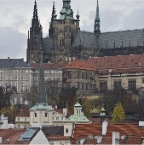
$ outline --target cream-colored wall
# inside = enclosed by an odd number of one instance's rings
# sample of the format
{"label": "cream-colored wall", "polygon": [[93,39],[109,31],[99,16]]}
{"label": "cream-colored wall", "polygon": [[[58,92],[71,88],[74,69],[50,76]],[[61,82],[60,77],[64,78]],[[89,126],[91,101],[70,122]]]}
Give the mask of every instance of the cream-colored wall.
{"label": "cream-colored wall", "polygon": [[49,140],[50,145],[51,144],[53,144],[56,145],[54,144],[61,145],[70,145],[70,143],[71,145],[70,140],[62,140],[58,139],[60,140]]}
{"label": "cream-colored wall", "polygon": [[[72,135],[73,127],[73,123],[65,123],[64,126],[64,136],[71,136]],[[65,131],[68,129],[68,132]]]}
{"label": "cream-colored wall", "polygon": [[17,116],[15,120],[15,125],[19,128],[25,128],[29,126],[30,124],[30,117],[21,117]]}
{"label": "cream-colored wall", "polygon": [[137,89],[141,87],[143,83],[144,75],[143,73],[138,73],[134,74],[130,75],[132,74],[123,74],[109,75],[111,74],[97,77],[95,77],[97,86],[99,90],[99,82],[104,81],[108,82],[107,83],[108,90],[109,89],[114,89],[114,82],[118,80],[121,80],[122,87],[126,89],[128,89],[128,81],[131,80],[136,80],[136,87]]}
{"label": "cream-colored wall", "polygon": [[[30,111],[30,125],[34,124],[32,123],[37,123],[45,125],[53,125],[52,116],[52,111],[48,112],[44,110],[39,110],[35,111]],[[47,113],[47,117],[45,117],[45,113]],[[35,118],[35,114],[36,112],[37,116]]]}

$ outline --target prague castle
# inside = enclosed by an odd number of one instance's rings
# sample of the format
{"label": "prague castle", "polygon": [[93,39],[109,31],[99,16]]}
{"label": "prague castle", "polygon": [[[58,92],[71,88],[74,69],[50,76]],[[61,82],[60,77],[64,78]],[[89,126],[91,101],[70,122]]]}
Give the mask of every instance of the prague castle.
{"label": "prague castle", "polygon": [[108,32],[102,33],[100,27],[100,22],[99,5],[97,0],[96,12],[96,16],[94,22],[94,29],[93,33],[91,32],[81,31],[79,26],[80,18],[79,12],[74,18],[73,11],[71,7],[71,0],[63,0],[63,6],[60,12],[60,16],[58,19],[54,2],[51,17],[51,21],[49,27],[49,37],[43,38],[42,31],[42,27],[38,18],[37,2],[35,0],[32,22],[31,27],[29,32],[28,30],[27,51],[27,62],[31,64],[32,63],[40,63],[40,57],[39,55],[42,48],[44,55],[44,62],[62,62],[69,59],[73,58],[84,59],[88,59],[89,57],[100,56],[110,56],[121,55],[136,54],[140,54],[144,52],[144,30],[132,30],[122,31]]}

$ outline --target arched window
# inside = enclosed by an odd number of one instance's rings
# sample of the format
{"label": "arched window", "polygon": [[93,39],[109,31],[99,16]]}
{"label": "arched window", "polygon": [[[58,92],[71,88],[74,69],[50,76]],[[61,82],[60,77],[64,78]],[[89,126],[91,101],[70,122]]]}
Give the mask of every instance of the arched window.
{"label": "arched window", "polygon": [[68,129],[66,127],[66,133],[68,133]]}
{"label": "arched window", "polygon": [[37,113],[34,113],[34,116],[37,117]]}

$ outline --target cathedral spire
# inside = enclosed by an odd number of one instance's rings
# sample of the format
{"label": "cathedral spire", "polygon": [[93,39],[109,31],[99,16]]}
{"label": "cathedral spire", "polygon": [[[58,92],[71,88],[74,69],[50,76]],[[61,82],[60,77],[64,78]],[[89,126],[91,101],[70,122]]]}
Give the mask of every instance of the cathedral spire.
{"label": "cathedral spire", "polygon": [[100,34],[100,20],[99,9],[99,5],[98,0],[97,1],[96,14],[94,28],[94,32],[97,36],[98,38]]}
{"label": "cathedral spire", "polygon": [[37,4],[36,0],[35,0],[34,5],[33,13],[32,24],[32,29],[36,31],[38,31],[40,26],[39,20],[38,19],[38,15]]}
{"label": "cathedral spire", "polygon": [[39,71],[39,79],[38,90],[37,103],[39,103],[42,104],[40,103],[47,104],[47,98],[45,86],[44,70],[43,61],[43,53],[41,50],[41,59]]}

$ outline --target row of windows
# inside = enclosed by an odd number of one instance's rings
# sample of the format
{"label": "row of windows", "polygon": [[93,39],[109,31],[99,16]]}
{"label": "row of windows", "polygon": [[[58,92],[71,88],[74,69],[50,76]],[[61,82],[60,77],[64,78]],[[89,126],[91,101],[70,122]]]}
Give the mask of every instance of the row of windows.
{"label": "row of windows", "polygon": [[[17,80],[18,79],[18,75],[0,75],[0,80]],[[20,75],[20,79],[23,80],[28,80],[28,75]]]}
{"label": "row of windows", "polygon": [[[63,117],[53,117],[53,120],[63,120]],[[37,113],[34,113],[34,117],[37,117]],[[48,113],[45,113],[45,117],[48,117]]]}
{"label": "row of windows", "polygon": [[65,72],[63,75],[64,78],[79,78],[90,79],[94,79],[94,77],[93,74],[94,76],[93,72],[83,72],[77,71],[79,72],[73,71],[74,72],[70,71],[72,72]]}
{"label": "row of windows", "polygon": [[[136,89],[136,80],[129,80],[128,82],[128,86],[125,86],[125,84],[122,84],[121,80],[117,81],[116,80],[113,84],[113,89],[116,90],[123,88],[126,89],[126,88],[131,91],[135,91]],[[104,91],[108,90],[107,82],[105,81],[99,83],[99,87],[100,91]]]}

